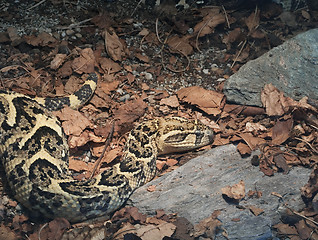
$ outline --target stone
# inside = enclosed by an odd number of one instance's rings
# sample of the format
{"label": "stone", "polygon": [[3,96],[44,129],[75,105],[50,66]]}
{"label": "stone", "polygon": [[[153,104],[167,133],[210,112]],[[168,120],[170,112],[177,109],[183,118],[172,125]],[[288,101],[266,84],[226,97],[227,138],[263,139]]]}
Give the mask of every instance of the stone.
{"label": "stone", "polygon": [[[214,148],[202,155],[191,160],[184,165],[171,172],[164,175],[157,179],[152,181],[136,190],[132,195],[127,204],[135,206],[142,212],[147,214],[154,215],[156,210],[163,209],[167,214],[174,213],[189,220],[193,224],[197,224],[202,220],[208,217],[216,210],[221,210],[221,214],[217,217],[223,224],[222,226],[227,232],[229,239],[267,239],[274,236],[271,227],[279,222],[280,216],[278,209],[284,209],[285,203],[289,207],[297,211],[304,207],[300,192],[300,187],[307,183],[310,174],[310,170],[302,167],[293,167],[288,174],[277,173],[271,177],[265,176],[259,169],[259,167],[252,166],[251,161],[252,156],[248,158],[242,158],[237,151],[235,145],[227,145]],[[246,194],[249,190],[262,192],[262,196],[259,198],[247,196],[237,204],[230,203],[225,200],[221,193],[221,188],[239,183],[242,179],[245,184]],[[256,217],[249,209],[249,205],[262,209],[264,212]],[[155,192],[148,192],[147,189],[150,185],[156,185]],[[217,239],[225,239],[220,232]],[[283,196],[284,201],[277,196]],[[252,155],[260,153],[257,152]],[[235,219],[239,221],[233,221]]]}
{"label": "stone", "polygon": [[247,63],[241,67],[239,71],[231,76],[225,83],[224,87],[224,91],[228,101],[238,104],[256,106],[262,107],[260,96],[261,91],[265,84],[271,83],[288,96],[299,101],[302,97],[306,96],[314,100],[318,100],[318,28],[300,34],[285,42],[281,45],[272,49],[260,57]]}

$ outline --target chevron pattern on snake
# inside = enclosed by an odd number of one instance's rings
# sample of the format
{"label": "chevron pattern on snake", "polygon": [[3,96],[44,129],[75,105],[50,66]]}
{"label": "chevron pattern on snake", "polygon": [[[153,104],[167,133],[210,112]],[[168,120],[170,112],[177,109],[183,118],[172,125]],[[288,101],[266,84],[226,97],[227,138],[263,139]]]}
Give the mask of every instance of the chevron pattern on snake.
{"label": "chevron pattern on snake", "polygon": [[209,144],[213,138],[213,133],[211,129],[196,121],[189,121],[182,118],[160,118],[143,122],[130,132],[125,148],[122,161],[89,180],[81,181],[74,180],[68,170],[68,161],[69,151],[66,138],[60,123],[50,110],[60,109],[65,105],[77,108],[84,104],[92,95],[96,86],[97,74],[90,74],[83,86],[75,93],[67,97],[50,99],[32,98],[10,91],[0,90],[0,158],[6,174],[7,180],[16,200],[32,211],[36,211],[48,218],[64,217],[71,222],[78,222],[112,213],[123,205],[135,189],[149,181],[156,175],[156,159],[159,154],[191,150]]}

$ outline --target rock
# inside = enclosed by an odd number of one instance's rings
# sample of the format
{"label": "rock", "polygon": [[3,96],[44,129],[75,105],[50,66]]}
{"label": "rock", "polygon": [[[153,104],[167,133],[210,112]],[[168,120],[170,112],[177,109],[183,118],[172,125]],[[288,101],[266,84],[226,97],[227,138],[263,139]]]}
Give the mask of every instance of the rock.
{"label": "rock", "polygon": [[[267,239],[273,235],[271,226],[279,222],[280,215],[277,210],[284,207],[284,204],[297,211],[305,206],[301,198],[300,189],[308,180],[310,170],[302,167],[295,167],[286,175],[277,172],[273,177],[267,177],[256,167],[252,166],[250,162],[251,158],[241,158],[234,145],[228,145],[215,148],[200,156],[191,160],[184,165],[172,172],[168,173],[157,179],[136,190],[131,197],[128,204],[138,207],[141,212],[149,214],[155,214],[155,210],[162,209],[167,213],[176,213],[181,217],[188,219],[193,224],[197,224],[202,220],[210,216],[216,210],[221,210],[221,214],[217,218],[223,223],[222,227],[227,231],[229,239]],[[221,188],[238,183],[243,180],[245,184],[246,194],[249,190],[256,191],[261,191],[263,195],[259,198],[254,197],[248,198],[247,196],[238,204],[230,204],[222,197]],[[250,206],[262,209],[264,211],[261,215],[256,216],[249,210]],[[148,192],[147,189],[150,185],[156,185],[155,192]],[[279,197],[272,194],[274,192],[284,197],[284,203]],[[220,232],[217,239],[225,239]]]}
{"label": "rock", "polygon": [[243,105],[262,106],[260,98],[260,92],[265,84],[271,83],[288,96],[296,100],[298,100],[305,96],[318,101],[318,43],[318,27],[298,35],[279,46],[274,48],[257,59],[250,61],[240,68],[238,72],[234,74],[225,82],[224,91],[228,101]]}

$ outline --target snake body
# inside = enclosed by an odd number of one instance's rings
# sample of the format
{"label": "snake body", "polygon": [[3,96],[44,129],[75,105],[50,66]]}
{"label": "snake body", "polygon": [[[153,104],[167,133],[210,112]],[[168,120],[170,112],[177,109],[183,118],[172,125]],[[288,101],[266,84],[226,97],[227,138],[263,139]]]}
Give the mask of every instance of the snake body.
{"label": "snake body", "polygon": [[0,158],[6,174],[7,180],[16,200],[32,211],[36,211],[48,218],[64,217],[71,222],[78,222],[112,213],[124,204],[134,190],[152,179],[156,171],[156,158],[160,154],[190,150],[206,145],[212,141],[213,133],[211,129],[199,122],[186,120],[182,118],[160,118],[143,122],[130,132],[123,154],[123,159],[108,170],[101,173],[90,180],[78,181],[73,179],[68,170],[68,161],[69,151],[66,138],[60,123],[50,111],[59,109],[66,105],[76,108],[84,104],[93,94],[97,79],[96,74],[90,74],[85,84],[76,92],[68,97],[60,98],[32,98],[10,91],[0,90]]}

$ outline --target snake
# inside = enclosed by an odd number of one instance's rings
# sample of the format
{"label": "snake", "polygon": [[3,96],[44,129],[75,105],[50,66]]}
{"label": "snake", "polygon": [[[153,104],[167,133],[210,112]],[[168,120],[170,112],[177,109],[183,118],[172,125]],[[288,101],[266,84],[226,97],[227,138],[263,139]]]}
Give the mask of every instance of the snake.
{"label": "snake", "polygon": [[200,122],[195,120],[189,120],[178,117],[162,117],[142,122],[130,131],[123,152],[122,160],[94,177],[86,180],[75,180],[69,170],[69,149],[66,136],[61,126],[61,122],[54,116],[53,112],[67,106],[77,109],[84,105],[92,96],[96,87],[98,78],[97,73],[91,73],[78,91],[65,97],[42,98],[28,96],[8,90],[0,90],[0,157],[10,191],[15,199],[30,211],[35,212],[49,219],[64,218],[73,223],[79,222],[111,214],[123,206],[134,190],[153,179],[156,174],[156,160],[158,155],[167,154],[174,152],[183,152],[202,147],[212,142],[214,136],[213,130]]}

